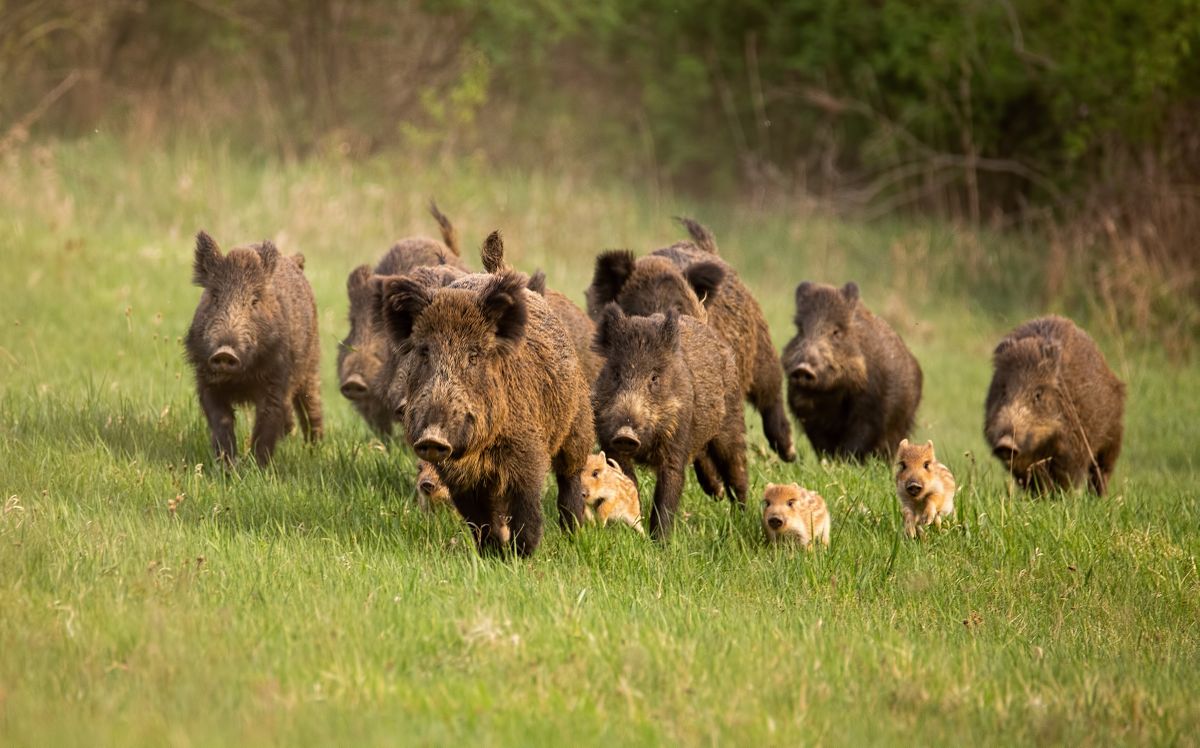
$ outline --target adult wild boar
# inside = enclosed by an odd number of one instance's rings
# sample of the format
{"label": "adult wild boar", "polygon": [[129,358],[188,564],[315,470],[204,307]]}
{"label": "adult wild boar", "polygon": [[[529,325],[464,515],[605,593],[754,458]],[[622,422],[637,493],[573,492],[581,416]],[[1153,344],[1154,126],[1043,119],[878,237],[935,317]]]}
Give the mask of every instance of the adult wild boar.
{"label": "adult wild boar", "polygon": [[1018,326],[997,345],[993,355],[994,371],[985,406],[985,439],[1022,487],[1043,490],[1054,487],[1069,488],[1087,483],[1096,494],[1103,496],[1122,446],[1125,389],[1090,336],[1069,319],[1053,316],[1035,319]]}
{"label": "adult wild boar", "polygon": [[580,475],[594,439],[588,387],[564,329],[543,298],[527,289],[525,275],[506,273],[467,275],[442,288],[431,288],[408,276],[381,280],[382,319],[390,339],[406,359],[397,374],[405,378],[404,426],[410,444],[421,458],[434,464],[456,507],[470,525],[480,551],[513,546],[521,556],[534,552],[542,535],[541,495],[546,474],[552,468],[557,480],[560,523],[572,531],[583,518]]}
{"label": "adult wild boar", "polygon": [[722,338],[713,329],[693,317],[679,314],[675,311],[647,316],[627,316],[615,302],[606,305],[597,329],[596,346],[605,362],[594,388],[593,400],[597,433],[602,450],[615,459],[628,476],[635,478],[633,463],[647,464],[657,472],[654,501],[650,516],[650,531],[658,537],[668,536],[682,492],[686,465],[701,455],[707,455],[732,497],[744,503],[748,487],[740,381],[734,357]]}
{"label": "adult wild boar", "polygon": [[605,304],[615,301],[626,314],[644,316],[674,310],[710,324],[732,350],[739,375],[740,391],[761,414],[765,436],[773,449],[785,462],[796,459],[790,429],[783,403],[781,377],[766,321],[759,305],[732,267],[719,256],[714,238],[705,227],[689,219],[680,219],[692,238],[637,259],[630,251],[607,251],[597,257],[593,280],[587,291],[588,314],[598,321]]}
{"label": "adult wild boar", "polygon": [[186,353],[195,373],[200,403],[210,427],[213,449],[218,457],[230,465],[237,459],[234,405],[252,402],[257,412],[250,442],[258,464],[268,464],[278,439],[294,427],[293,406],[299,414],[304,434],[311,443],[322,435],[322,418],[318,370],[319,358],[316,307],[312,291],[302,271],[303,257],[282,257],[271,241],[237,248],[223,255],[213,238],[203,231],[197,234],[192,281],[204,289],[185,340]]}
{"label": "adult wild boar", "polygon": [[909,434],[921,396],[923,377],[918,362],[899,337],[886,322],[872,314],[861,301],[857,285],[852,282],[839,288],[805,281],[795,291],[796,312],[794,319],[797,333],[786,346],[780,360],[788,379],[788,402],[794,414],[818,454],[863,459],[871,455],[889,458],[902,438]]}
{"label": "adult wild boar", "polygon": [[441,230],[443,241],[422,237],[410,237],[397,242],[372,269],[365,264],[350,272],[347,282],[350,332],[339,346],[338,369],[341,394],[349,400],[372,429],[383,439],[391,436],[395,419],[395,404],[389,401],[386,389],[393,363],[389,361],[389,347],[385,337],[374,323],[379,306],[375,290],[369,281],[372,275],[402,275],[423,267],[439,267],[461,275],[467,270],[460,256],[456,231],[447,217],[439,211],[435,203],[431,203],[430,209]]}

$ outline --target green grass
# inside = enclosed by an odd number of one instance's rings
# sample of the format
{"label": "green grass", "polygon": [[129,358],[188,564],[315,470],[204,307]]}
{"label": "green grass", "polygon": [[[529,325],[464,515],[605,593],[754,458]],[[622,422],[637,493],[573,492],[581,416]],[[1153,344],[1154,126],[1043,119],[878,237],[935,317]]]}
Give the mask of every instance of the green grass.
{"label": "green grass", "polygon": [[[187,144],[139,149],[100,137],[80,143],[29,147],[0,161],[0,503],[0,728],[2,745],[126,744],[581,743],[1113,743],[1194,744],[1200,727],[1200,618],[1197,367],[1170,364],[1152,342],[1117,337],[1099,321],[1085,320],[1129,388],[1125,446],[1109,499],[1071,494],[1037,502],[1014,492],[981,440],[981,422],[991,346],[1015,322],[1059,308],[1036,294],[1035,251],[998,238],[912,223],[857,225],[803,212],[697,204],[623,185],[538,173],[500,173],[469,163],[246,162],[222,147]],[[927,381],[916,436],[933,438],[961,484],[956,522],[919,542],[902,542],[888,465],[820,464],[801,438],[801,461],[788,467],[769,457],[753,416],[751,488],[796,479],[827,497],[834,517],[832,549],[812,554],[765,547],[756,515],[708,500],[689,482],[676,536],[662,546],[620,529],[587,528],[572,540],[553,527],[531,561],[479,559],[452,514],[422,515],[413,502],[410,455],[378,448],[335,389],[334,342],[344,331],[344,275],[404,234],[435,232],[422,206],[435,195],[472,248],[493,228],[503,228],[514,264],[546,269],[550,283],[580,301],[597,249],[627,246],[644,252],[682,236],[668,218],[681,212],[704,219],[762,302],[778,344],[790,335],[791,292],[798,280],[859,281],[866,301],[899,329],[922,362]],[[202,226],[227,245],[272,236],[287,250],[303,250],[320,308],[328,437],[317,449],[286,439],[271,470],[215,471],[179,343],[199,292],[188,284],[192,233]]]}

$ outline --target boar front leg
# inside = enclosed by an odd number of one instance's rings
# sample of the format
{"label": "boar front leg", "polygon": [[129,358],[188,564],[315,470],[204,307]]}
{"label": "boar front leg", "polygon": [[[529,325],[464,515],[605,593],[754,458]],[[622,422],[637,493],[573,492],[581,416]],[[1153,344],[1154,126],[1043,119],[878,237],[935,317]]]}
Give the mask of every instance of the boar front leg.
{"label": "boar front leg", "polygon": [[277,442],[286,433],[290,416],[288,403],[276,393],[270,393],[260,399],[256,404],[256,416],[251,438],[254,455],[260,467],[266,466],[270,461]]}
{"label": "boar front leg", "polygon": [[228,399],[221,397],[208,388],[200,388],[200,403],[210,428],[212,448],[217,458],[227,465],[231,465],[235,462],[237,452],[235,430],[235,416],[232,404]]}
{"label": "boar front leg", "polygon": [[678,507],[683,487],[685,466],[687,462],[686,456],[677,452],[669,454],[657,470],[654,500],[650,517],[650,527],[652,535],[659,539],[666,539],[671,531],[675,514]]}

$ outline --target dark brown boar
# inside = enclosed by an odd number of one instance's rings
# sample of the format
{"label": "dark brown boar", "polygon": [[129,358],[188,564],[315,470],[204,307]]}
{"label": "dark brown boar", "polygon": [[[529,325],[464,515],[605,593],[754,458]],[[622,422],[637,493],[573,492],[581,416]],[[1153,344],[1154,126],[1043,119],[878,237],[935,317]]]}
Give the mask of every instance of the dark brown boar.
{"label": "dark brown boar", "polygon": [[382,281],[382,318],[390,338],[406,358],[400,371],[408,401],[404,413],[405,432],[418,456],[434,464],[455,505],[472,528],[480,551],[504,548],[511,542],[518,554],[529,555],[536,549],[542,534],[541,498],[545,476],[552,468],[557,480],[560,523],[572,531],[584,516],[579,476],[594,439],[588,388],[564,328],[543,298],[525,288],[528,278],[516,273],[466,275],[445,288],[431,288],[408,276]]}
{"label": "dark brown boar", "polygon": [[[544,297],[552,310],[567,329],[569,336],[578,356],[588,383],[594,382],[601,365],[600,357],[591,349],[595,326],[589,317],[564,294],[546,287],[545,276],[540,270],[530,276],[528,288]],[[501,237],[495,232],[485,243],[481,253],[482,264],[488,273],[497,273],[512,269],[505,260],[505,250]]]}
{"label": "dark brown boar", "polygon": [[341,394],[351,402],[371,428],[382,438],[390,437],[393,429],[395,404],[388,399],[385,384],[391,380],[390,374],[395,362],[389,361],[389,347],[384,336],[373,323],[379,307],[375,289],[369,281],[372,275],[402,275],[424,267],[443,268],[446,273],[462,275],[467,270],[460,256],[455,228],[432,202],[429,209],[441,228],[443,241],[422,237],[407,238],[396,243],[384,256],[373,270],[364,264],[351,272],[347,282],[347,291],[350,303],[349,314],[350,332],[339,346],[338,369]]}
{"label": "dark brown boar", "polygon": [[1069,319],[1050,315],[1021,324],[999,343],[993,354],[994,371],[985,406],[985,436],[995,455],[1005,464],[1022,487],[1037,490],[1082,486],[1086,482],[1097,495],[1104,495],[1122,444],[1125,388],[1107,364],[1093,340]]}
{"label": "dark brown boar", "polygon": [[312,291],[301,269],[303,257],[282,257],[272,242],[236,248],[224,255],[210,236],[202,231],[197,235],[192,282],[204,289],[185,341],[187,356],[194,370],[200,402],[208,422],[215,454],[229,465],[237,459],[234,405],[252,402],[256,411],[250,446],[259,465],[268,464],[278,439],[294,427],[293,408],[298,413],[305,436],[311,443],[322,435],[322,416],[319,386],[319,357],[316,307]]}
{"label": "dark brown boar", "polygon": [[733,268],[718,255],[715,241],[708,229],[689,219],[680,219],[692,238],[638,259],[629,251],[609,251],[598,256],[593,281],[587,292],[588,313],[596,321],[607,303],[616,302],[627,314],[645,316],[672,310],[708,322],[732,350],[738,370],[741,392],[762,416],[764,432],[771,447],[786,462],[796,459],[790,428],[783,402],[781,377],[776,354],[762,310]]}
{"label": "dark brown boar", "polygon": [[678,314],[675,310],[647,317],[625,315],[616,303],[606,305],[598,326],[595,343],[605,362],[592,392],[597,432],[602,450],[617,460],[623,471],[634,479],[634,462],[652,467],[657,475],[650,526],[656,537],[667,537],[682,493],[686,464],[706,454],[735,499],[744,503],[748,485],[740,380],[733,354],[717,332],[693,317]]}
{"label": "dark brown boar", "polygon": [[797,333],[786,346],[780,360],[788,379],[788,401],[793,412],[817,454],[862,459],[872,455],[890,458],[900,440],[909,434],[922,392],[923,376],[918,362],[901,339],[886,322],[872,314],[861,301],[857,285],[852,282],[840,288],[803,281],[795,291]]}

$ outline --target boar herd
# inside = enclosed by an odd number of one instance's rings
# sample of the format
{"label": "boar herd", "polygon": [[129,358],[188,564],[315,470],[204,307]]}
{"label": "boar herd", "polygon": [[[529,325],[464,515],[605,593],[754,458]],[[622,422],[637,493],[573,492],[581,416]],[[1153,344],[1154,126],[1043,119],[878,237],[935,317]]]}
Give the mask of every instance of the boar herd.
{"label": "boar herd", "polygon": [[[837,459],[895,458],[898,505],[909,536],[953,513],[954,479],[932,450],[908,441],[922,393],[922,370],[899,334],[866,307],[854,282],[838,287],[804,281],[795,288],[795,335],[777,355],[761,308],[704,225],[679,218],[689,238],[640,257],[623,250],[599,254],[583,310],[547,284],[541,271],[528,275],[508,265],[499,232],[487,236],[481,251],[483,273],[469,270],[452,223],[431,203],[442,240],[414,236],[397,242],[374,266],[360,265],[347,278],[350,330],[338,349],[339,390],[380,438],[388,439],[399,425],[420,462],[416,484],[421,506],[450,502],[468,524],[479,549],[532,554],[543,535],[541,501],[547,473],[556,477],[559,524],[569,532],[588,519],[642,527],[634,465],[650,467],[656,480],[647,522],[652,536],[667,537],[678,508],[689,464],[705,493],[744,505],[749,491],[743,399],[759,412],[768,444],[783,462],[797,459],[785,402],[817,455]],[[185,344],[216,458],[230,466],[237,460],[234,406],[251,402],[256,410],[249,449],[260,466],[268,464],[278,440],[298,424],[310,442],[322,437],[316,304],[299,255],[283,256],[269,240],[225,252],[203,231],[197,236],[192,281],[203,289]],[[1020,325],[1001,341],[993,353],[994,374],[986,399],[984,432],[989,445],[1022,487],[1037,491],[1086,485],[1103,495],[1121,446],[1124,389],[1089,336],[1068,319],[1048,316]],[[829,542],[829,512],[821,495],[798,486],[769,484],[762,505],[766,537]]]}

